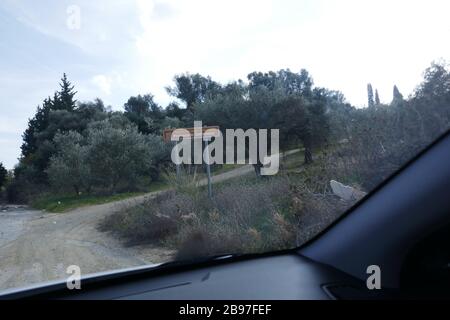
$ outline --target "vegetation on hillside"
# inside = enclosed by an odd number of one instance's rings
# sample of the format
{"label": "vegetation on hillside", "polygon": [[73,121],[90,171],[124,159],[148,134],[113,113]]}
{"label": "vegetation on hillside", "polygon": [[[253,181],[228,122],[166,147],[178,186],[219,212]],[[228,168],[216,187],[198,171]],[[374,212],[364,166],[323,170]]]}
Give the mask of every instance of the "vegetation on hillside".
{"label": "vegetation on hillside", "polygon": [[[248,87],[239,82],[229,85],[227,90],[215,94],[193,105],[194,111],[205,122],[223,127],[273,127],[276,122],[282,132],[282,144],[298,144],[305,147],[305,152],[290,156],[283,162],[281,171],[277,176],[264,179],[246,177],[240,178],[215,186],[213,199],[209,199],[205,191],[180,180],[174,191],[166,193],[137,206],[129,208],[108,217],[101,224],[99,229],[113,233],[129,245],[146,243],[178,249],[178,259],[184,259],[216,254],[261,252],[295,247],[305,242],[327,226],[359,199],[345,201],[335,196],[330,189],[330,180],[337,180],[363,191],[369,192],[432,141],[450,128],[450,73],[443,65],[433,64],[425,73],[424,80],[409,99],[404,99],[396,86],[393,90],[393,101],[389,104],[381,104],[378,97],[368,85],[369,108],[357,109],[346,103],[341,94],[324,89],[310,88],[309,81],[297,86],[288,86],[282,82],[284,72],[252,75]],[[258,78],[258,86],[252,83],[253,76]],[[296,84],[302,83],[303,76]],[[305,157],[300,162],[299,155]]]}
{"label": "vegetation on hillside", "polygon": [[0,163],[0,203],[2,202],[3,198],[3,190],[5,185],[6,185],[8,177],[8,172],[1,162]]}
{"label": "vegetation on hillside", "polygon": [[100,203],[151,190],[153,185],[163,185],[162,177],[174,171],[170,158],[170,146],[163,143],[160,135],[165,127],[192,127],[194,120],[201,120],[206,125],[218,125],[222,129],[279,128],[281,149],[302,148],[295,161],[283,162],[281,173],[274,177],[247,177],[215,186],[213,199],[209,199],[203,189],[188,183],[173,190],[145,203],[110,216],[102,222],[101,229],[113,233],[129,244],[150,243],[178,248],[180,257],[231,252],[258,252],[292,247],[301,244],[326,226],[355,202],[341,200],[331,193],[329,182],[333,179],[368,192],[394,172],[418,152],[450,127],[450,73],[444,64],[433,63],[425,72],[423,81],[411,96],[406,99],[394,85],[392,101],[387,104],[382,103],[377,90],[368,84],[368,108],[357,108],[348,103],[341,92],[315,86],[306,69],[296,73],[286,69],[268,73],[254,72],[248,75],[246,82],[239,80],[225,85],[198,74],[182,74],[174,77],[174,86],[166,89],[176,100],[164,108],[158,105],[151,94],[130,97],[124,105],[123,112],[113,111],[98,99],[92,102],[77,102],[75,88],[64,74],[59,90],[39,107],[24,134],[21,158],[5,188],[10,201],[26,201],[51,211],[64,210],[82,204]]}

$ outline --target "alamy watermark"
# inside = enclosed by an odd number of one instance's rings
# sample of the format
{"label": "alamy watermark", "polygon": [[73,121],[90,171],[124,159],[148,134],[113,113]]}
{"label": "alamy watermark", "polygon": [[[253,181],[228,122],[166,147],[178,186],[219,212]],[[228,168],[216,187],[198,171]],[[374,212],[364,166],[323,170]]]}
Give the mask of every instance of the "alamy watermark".
{"label": "alamy watermark", "polygon": [[[279,167],[279,129],[248,129],[244,131],[243,129],[225,129],[225,145],[224,142],[224,136],[221,131],[209,129],[204,131],[202,125],[202,121],[194,121],[194,131],[193,133],[185,129],[175,129],[171,135],[171,141],[178,142],[172,150],[171,155],[172,162],[177,165],[184,164],[241,164],[246,164],[261,165],[261,175],[274,175],[278,173]],[[268,151],[270,145],[270,156]],[[205,148],[202,147],[205,142]]]}
{"label": "alamy watermark", "polygon": [[371,265],[367,267],[366,272],[369,276],[366,281],[366,285],[369,290],[372,290],[377,289],[377,290],[381,289],[381,268],[377,265]]}
{"label": "alamy watermark", "polygon": [[81,288],[81,268],[77,265],[69,265],[66,270],[66,274],[67,274],[71,275],[67,278],[66,283],[66,285],[69,290],[73,290],[75,289],[80,290]]}

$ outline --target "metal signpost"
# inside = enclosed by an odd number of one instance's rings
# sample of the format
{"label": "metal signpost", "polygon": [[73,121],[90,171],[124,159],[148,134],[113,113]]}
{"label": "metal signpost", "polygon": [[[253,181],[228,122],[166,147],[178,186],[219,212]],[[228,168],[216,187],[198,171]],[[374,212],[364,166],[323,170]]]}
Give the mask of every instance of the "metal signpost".
{"label": "metal signpost", "polygon": [[[209,161],[210,161],[209,154],[209,142],[212,137],[216,137],[220,135],[219,127],[215,126],[209,126],[211,127],[193,128],[178,128],[183,130],[181,135],[178,130],[177,134],[173,132],[178,129],[167,128],[163,132],[163,139],[166,143],[172,141],[173,135],[177,140],[181,137],[184,139],[202,139],[205,145],[206,163],[206,168],[208,183],[208,196],[212,199],[212,183],[210,166]],[[177,179],[179,179],[180,173],[180,165],[176,165]],[[201,133],[199,136],[198,131],[201,128]]]}
{"label": "metal signpost", "polygon": [[212,198],[212,186],[211,175],[210,166],[209,161],[210,163],[209,152],[209,145],[208,143],[211,139],[211,137],[204,137],[205,147],[205,151],[206,157],[205,162],[206,160],[206,168],[208,183],[208,194],[209,198]]}

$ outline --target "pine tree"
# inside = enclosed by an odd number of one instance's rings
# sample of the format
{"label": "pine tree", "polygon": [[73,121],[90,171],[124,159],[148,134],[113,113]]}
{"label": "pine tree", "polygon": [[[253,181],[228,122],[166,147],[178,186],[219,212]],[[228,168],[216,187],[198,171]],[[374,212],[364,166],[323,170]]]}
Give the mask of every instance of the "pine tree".
{"label": "pine tree", "polygon": [[49,97],[43,101],[42,107],[38,106],[36,113],[34,117],[28,121],[28,127],[22,135],[23,141],[21,148],[22,153],[22,157],[26,157],[33,153],[37,150],[38,144],[36,135],[44,130],[48,127],[49,123],[49,113],[53,106],[53,100]]}
{"label": "pine tree", "polygon": [[21,148],[21,157],[20,164],[24,168],[31,168],[31,170],[25,170],[26,174],[31,174],[26,177],[36,181],[45,182],[47,177],[45,170],[48,166],[49,160],[54,153],[53,138],[59,130],[68,130],[73,129],[78,122],[76,116],[75,104],[76,104],[74,87],[67,79],[66,74],[63,74],[60,85],[60,90],[54,93],[54,97],[45,99],[42,105],[38,107],[35,116],[29,120],[27,128],[22,136],[23,140]]}
{"label": "pine tree", "polygon": [[60,85],[61,90],[57,93],[55,93],[54,102],[54,108],[52,109],[58,110],[62,110],[73,111],[75,108],[76,100],[74,100],[74,96],[78,92],[74,91],[74,86],[68,81],[65,73],[64,72]]}
{"label": "pine tree", "polygon": [[374,96],[372,86],[370,83],[367,85],[368,99],[368,105],[369,107],[373,107],[375,104],[374,100]]}
{"label": "pine tree", "polygon": [[375,103],[376,105],[380,105],[381,104],[377,88],[375,91]]}

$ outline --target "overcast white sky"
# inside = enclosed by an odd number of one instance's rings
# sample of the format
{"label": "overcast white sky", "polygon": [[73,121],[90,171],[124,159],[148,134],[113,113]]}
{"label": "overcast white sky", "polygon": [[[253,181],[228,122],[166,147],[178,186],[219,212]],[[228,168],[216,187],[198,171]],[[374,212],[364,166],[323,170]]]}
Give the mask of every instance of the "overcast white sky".
{"label": "overcast white sky", "polygon": [[[312,75],[316,85],[341,90],[352,104],[363,107],[366,103],[366,86],[369,81],[378,90],[382,101],[389,102],[392,97],[392,88],[395,83],[404,95],[408,95],[420,81],[423,70],[434,60],[450,58],[450,0],[407,1],[383,0],[372,1],[350,0],[329,1],[321,0],[188,0],[184,1],[80,0],[1,0],[0,5],[0,160],[10,169],[15,164],[20,153],[21,135],[39,103],[56,90],[62,73],[66,72],[78,91],[77,100],[91,100],[98,97],[118,111],[131,95],[152,93],[163,107],[171,100],[163,88],[170,84],[174,75],[181,72],[201,73],[223,83],[240,78],[244,80],[249,72],[290,68],[293,72],[305,67]],[[80,10],[80,29],[68,29],[68,8],[75,4]]]}

